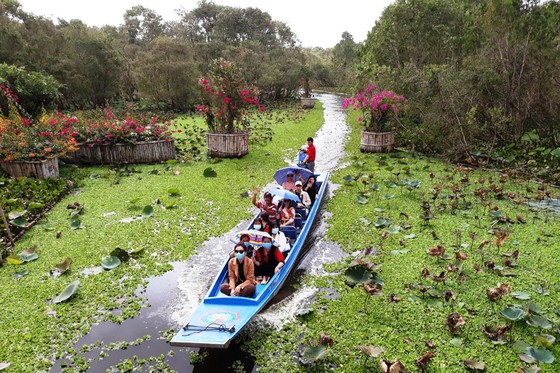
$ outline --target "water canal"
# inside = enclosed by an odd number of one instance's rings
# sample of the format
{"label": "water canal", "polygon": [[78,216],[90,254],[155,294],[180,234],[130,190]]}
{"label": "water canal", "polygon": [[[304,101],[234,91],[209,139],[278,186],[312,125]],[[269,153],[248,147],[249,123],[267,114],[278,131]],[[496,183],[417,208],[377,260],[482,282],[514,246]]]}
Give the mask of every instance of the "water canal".
{"label": "water canal", "polygon": [[[138,290],[138,296],[145,298],[151,307],[143,308],[137,317],[125,320],[122,324],[103,322],[92,327],[89,333],[80,339],[75,346],[77,352],[85,345],[94,345],[90,350],[80,354],[88,361],[91,372],[119,371],[117,365],[135,364],[141,372],[165,366],[177,372],[224,372],[233,371],[233,367],[242,365],[245,372],[256,372],[256,367],[250,355],[242,351],[239,345],[233,342],[227,350],[221,350],[171,347],[162,335],[171,328],[178,330],[185,322],[206,294],[216,274],[221,268],[225,257],[231,249],[231,240],[237,232],[247,226],[248,221],[243,221],[232,230],[221,236],[210,239],[184,263],[173,263],[174,269],[160,276],[149,279],[147,288]],[[299,283],[304,275],[324,275],[323,264],[338,260],[345,254],[337,245],[324,239],[326,229],[326,212],[322,209],[317,219],[313,232],[309,235],[301,261],[282,289],[263,311],[251,322],[245,333],[266,328],[280,329],[284,323],[292,321],[299,310],[308,307],[318,290]],[[342,109],[342,98],[332,94],[316,94],[316,98],[324,105],[324,124],[313,137],[317,150],[316,171],[331,171],[345,166],[339,163],[344,154],[344,146],[349,130],[345,122],[346,116]],[[191,363],[191,353],[206,357],[201,362]],[[52,367],[51,372],[61,372],[63,361],[59,361]],[[327,201],[337,186],[330,184]],[[138,343],[128,343],[126,348],[120,348],[122,342],[138,341]],[[295,164],[295,156],[288,163]]]}

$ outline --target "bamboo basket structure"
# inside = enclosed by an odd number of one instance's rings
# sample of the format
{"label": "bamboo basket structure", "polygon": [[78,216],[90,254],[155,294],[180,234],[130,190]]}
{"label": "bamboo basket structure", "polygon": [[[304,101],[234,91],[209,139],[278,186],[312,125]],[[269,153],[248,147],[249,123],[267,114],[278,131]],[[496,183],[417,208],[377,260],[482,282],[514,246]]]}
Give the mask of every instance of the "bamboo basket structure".
{"label": "bamboo basket structure", "polygon": [[385,153],[392,152],[393,150],[395,139],[395,132],[372,132],[362,131],[361,136],[361,141],[360,148],[362,152]]}
{"label": "bamboo basket structure", "polygon": [[248,154],[248,131],[239,131],[233,134],[217,132],[206,132],[207,148],[207,152],[208,156],[223,158],[240,158]]}
{"label": "bamboo basket structure", "polygon": [[12,177],[32,177],[38,179],[55,178],[59,177],[58,157],[39,161],[4,161],[0,162],[0,165],[3,170]]}
{"label": "bamboo basket structure", "polygon": [[316,99],[315,98],[307,97],[302,97],[300,103],[301,101],[301,107],[305,109],[309,109],[314,108]]}
{"label": "bamboo basket structure", "polygon": [[100,145],[96,145],[80,144],[77,151],[67,153],[64,159],[67,163],[84,164],[89,164],[93,165],[100,164],[124,164],[147,163],[154,163],[161,162],[176,158],[176,152],[173,139],[166,140],[142,142],[122,144]]}

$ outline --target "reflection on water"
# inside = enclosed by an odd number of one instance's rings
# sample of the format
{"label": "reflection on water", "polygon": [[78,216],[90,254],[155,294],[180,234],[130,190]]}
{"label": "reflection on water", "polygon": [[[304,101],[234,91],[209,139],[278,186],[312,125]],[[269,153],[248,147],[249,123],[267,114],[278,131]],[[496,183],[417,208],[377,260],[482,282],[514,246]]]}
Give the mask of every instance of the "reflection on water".
{"label": "reflection on water", "polygon": [[[218,272],[222,267],[232,246],[232,240],[237,232],[247,226],[248,221],[244,221],[223,236],[210,239],[184,263],[174,263],[174,269],[161,276],[151,278],[145,291],[137,295],[146,298],[151,307],[141,309],[139,316],[126,320],[120,325],[109,322],[103,322],[93,327],[89,334],[80,339],[74,348],[78,351],[85,345],[99,344],[80,354],[88,360],[92,372],[110,371],[127,358],[134,363],[140,361],[143,372],[151,368],[167,367],[179,372],[230,372],[242,366],[244,372],[257,372],[254,362],[234,341],[227,350],[180,348],[170,346],[162,336],[172,328],[176,331],[185,323],[206,294]],[[279,329],[285,323],[293,320],[297,312],[310,306],[318,290],[299,283],[303,275],[326,275],[322,265],[336,261],[346,255],[338,246],[325,240],[327,212],[320,211],[296,269],[284,286],[270,303],[248,326],[248,332],[265,328]],[[316,171],[332,171],[342,166],[338,163],[344,154],[344,145],[349,129],[345,122],[345,114],[342,109],[342,98],[331,94],[319,94],[315,97],[322,102],[324,109],[324,124],[315,135],[311,134],[317,149]],[[59,373],[62,369],[61,361],[57,361],[50,371]],[[190,353],[196,353],[201,361],[193,365],[190,360]],[[335,186],[330,183],[328,192],[332,195]],[[124,349],[119,342],[129,342]],[[95,269],[90,269],[87,274],[95,274]]]}

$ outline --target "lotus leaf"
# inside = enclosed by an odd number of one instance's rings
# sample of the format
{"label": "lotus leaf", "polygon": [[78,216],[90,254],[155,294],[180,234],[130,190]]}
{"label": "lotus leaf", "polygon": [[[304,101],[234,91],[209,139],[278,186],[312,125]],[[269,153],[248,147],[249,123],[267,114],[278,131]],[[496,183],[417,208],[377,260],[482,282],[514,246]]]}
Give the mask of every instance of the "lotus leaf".
{"label": "lotus leaf", "polygon": [[11,220],[15,220],[19,218],[24,216],[24,215],[28,212],[24,210],[22,211],[11,211],[8,215],[8,219]]}
{"label": "lotus leaf", "polygon": [[387,226],[391,225],[391,220],[387,219],[379,218],[374,222],[375,227],[380,228],[389,227]]}
{"label": "lotus leaf", "polygon": [[470,370],[485,370],[486,368],[485,363],[482,361],[476,361],[472,359],[466,359],[464,362],[465,366]]}
{"label": "lotus leaf", "polygon": [[328,353],[328,349],[326,345],[322,344],[318,344],[317,346],[307,346],[304,350],[302,354],[302,362],[305,364],[311,364],[326,357]]}
{"label": "lotus leaf", "polygon": [[538,334],[540,335],[535,335],[534,337],[537,343],[543,347],[548,348],[552,348],[553,345],[555,341],[555,337],[551,335],[547,334]]}
{"label": "lotus leaf", "polygon": [[27,262],[32,261],[38,259],[38,253],[36,253],[37,246],[33,246],[32,248],[28,249],[25,250],[20,253],[19,256],[24,262]]}
{"label": "lotus leaf", "polygon": [[208,178],[209,177],[217,177],[217,174],[210,166],[203,171],[203,176]]}
{"label": "lotus leaf", "polygon": [[171,196],[175,196],[180,195],[180,190],[177,188],[170,188],[169,190],[168,188],[168,192]]}
{"label": "lotus leaf", "polygon": [[526,353],[531,346],[527,343],[521,340],[519,340],[514,343],[512,347],[513,351],[517,353]]}
{"label": "lotus leaf", "polygon": [[455,347],[460,347],[464,344],[464,340],[461,338],[454,338],[450,340],[449,343],[450,344]]}
{"label": "lotus leaf", "polygon": [[375,209],[374,207],[374,211],[379,213],[383,213],[385,211],[381,208],[376,207]]}
{"label": "lotus leaf", "polygon": [[385,199],[390,199],[394,198],[394,195],[390,194],[388,195],[383,195],[382,198]]}
{"label": "lotus leaf", "polygon": [[108,270],[118,267],[121,263],[121,261],[118,257],[114,256],[106,256],[102,258],[101,263],[102,267]]}
{"label": "lotus leaf", "polygon": [[505,318],[511,321],[515,321],[523,319],[525,316],[525,312],[521,309],[517,307],[507,307],[500,311],[500,315]]}
{"label": "lotus leaf", "polygon": [[367,204],[369,200],[366,196],[360,194],[356,196],[356,199],[359,204]]}
{"label": "lotus leaf", "polygon": [[351,175],[347,175],[343,177],[343,181],[346,183],[351,183],[349,182],[355,181],[355,177]]}
{"label": "lotus leaf", "polygon": [[7,262],[14,265],[19,265],[21,264],[25,262],[18,256],[16,255],[9,255],[6,259]]}
{"label": "lotus leaf", "polygon": [[539,306],[532,302],[527,302],[526,305],[527,309],[531,312],[529,313],[538,314],[542,314],[542,311]]}
{"label": "lotus leaf", "polygon": [[405,235],[404,238],[407,239],[413,239],[417,236],[414,234],[408,234],[410,235]]}
{"label": "lotus leaf", "polygon": [[498,210],[494,211],[491,211],[489,215],[494,218],[499,218],[503,217],[503,215],[502,211]]}
{"label": "lotus leaf", "polygon": [[520,359],[530,364],[536,362],[551,364],[555,361],[555,359],[551,351],[550,351],[545,348],[539,348],[529,347],[526,352],[519,355]]}
{"label": "lotus leaf", "polygon": [[371,223],[370,221],[363,217],[362,217],[358,220],[361,222],[365,225],[370,225]]}
{"label": "lotus leaf", "polygon": [[531,299],[531,295],[529,293],[525,292],[512,292],[512,297],[513,297],[520,300],[527,300]]}
{"label": "lotus leaf", "polygon": [[370,277],[372,272],[368,270],[364,266],[360,265],[356,265],[346,269],[344,274],[347,282],[353,285],[360,283],[364,283],[370,280]]}
{"label": "lotus leaf", "polygon": [[67,300],[68,299],[73,295],[75,294],[79,285],[79,280],[74,280],[76,281],[71,282],[62,292],[53,299],[53,303],[57,304]]}
{"label": "lotus leaf", "polygon": [[66,272],[71,268],[72,260],[69,256],[64,261],[55,265],[55,268],[52,272],[53,276],[57,277],[58,276]]}
{"label": "lotus leaf", "polygon": [[551,329],[552,327],[552,323],[546,318],[542,316],[536,315],[531,315],[526,321],[528,325],[535,327],[539,327],[543,329]]}
{"label": "lotus leaf", "polygon": [[77,218],[72,220],[70,228],[73,230],[81,229],[84,228],[81,223],[81,221],[77,216],[75,217]]}
{"label": "lotus leaf", "polygon": [[396,234],[400,232],[401,231],[401,227],[399,226],[392,226],[387,229],[388,234],[389,233],[392,234]]}
{"label": "lotus leaf", "polygon": [[377,358],[378,357],[384,352],[384,349],[380,347],[376,347],[371,345],[366,346],[360,345],[361,346],[357,346],[357,348],[369,357]]}
{"label": "lotus leaf", "polygon": [[394,183],[395,182],[385,181],[384,184],[387,188],[394,188],[398,185]]}
{"label": "lotus leaf", "polygon": [[15,226],[20,227],[22,228],[26,226],[28,222],[27,221],[26,219],[22,217],[19,217],[15,219],[9,221],[9,223]]}
{"label": "lotus leaf", "polygon": [[12,275],[12,278],[17,279],[19,279],[27,275],[30,272],[27,270],[22,270],[24,271],[17,272]]}
{"label": "lotus leaf", "polygon": [[148,205],[144,207],[142,213],[142,217],[152,217],[154,212],[153,206],[149,205]]}
{"label": "lotus leaf", "polygon": [[373,184],[371,184],[370,188],[374,191],[380,191],[381,188],[380,185],[379,185],[375,183]]}

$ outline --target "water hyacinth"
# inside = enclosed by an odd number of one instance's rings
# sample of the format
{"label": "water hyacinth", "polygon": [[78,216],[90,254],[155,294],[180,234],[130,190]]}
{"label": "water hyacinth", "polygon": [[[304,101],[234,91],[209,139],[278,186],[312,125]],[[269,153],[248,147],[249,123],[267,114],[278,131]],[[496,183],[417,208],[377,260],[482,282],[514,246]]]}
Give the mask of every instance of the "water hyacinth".
{"label": "water hyacinth", "polygon": [[360,110],[363,114],[358,117],[358,121],[362,124],[366,131],[375,132],[387,132],[398,118],[398,114],[403,108],[407,101],[402,95],[398,95],[393,92],[380,89],[374,85],[369,85],[363,91],[357,90],[354,97],[345,98],[343,104],[343,109],[353,108],[353,110]]}

